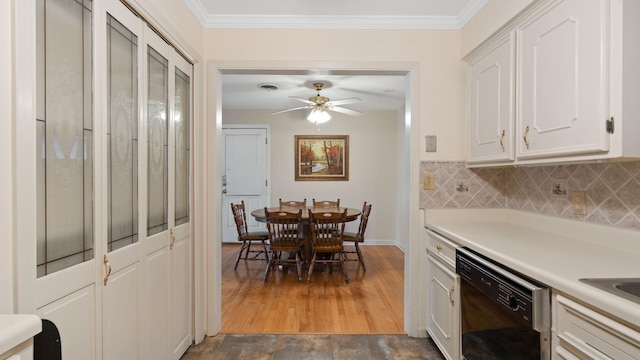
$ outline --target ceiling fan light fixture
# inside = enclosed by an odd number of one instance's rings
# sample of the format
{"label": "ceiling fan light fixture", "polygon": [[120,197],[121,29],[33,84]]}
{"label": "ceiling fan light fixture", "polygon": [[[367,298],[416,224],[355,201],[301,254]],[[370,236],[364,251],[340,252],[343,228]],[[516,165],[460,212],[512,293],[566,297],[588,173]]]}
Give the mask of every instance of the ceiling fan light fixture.
{"label": "ceiling fan light fixture", "polygon": [[324,111],[321,109],[313,109],[307,118],[307,120],[317,125],[317,124],[321,124],[326,122],[330,120],[332,118],[331,117],[328,112]]}

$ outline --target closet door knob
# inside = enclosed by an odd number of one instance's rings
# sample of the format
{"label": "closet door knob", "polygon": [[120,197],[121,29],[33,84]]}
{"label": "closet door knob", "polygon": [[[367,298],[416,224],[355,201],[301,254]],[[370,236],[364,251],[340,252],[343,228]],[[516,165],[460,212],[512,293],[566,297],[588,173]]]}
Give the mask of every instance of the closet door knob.
{"label": "closet door knob", "polygon": [[104,284],[104,286],[106,286],[109,278],[112,271],[112,269],[107,257],[106,253],[103,258],[103,263],[105,267],[106,270],[106,274],[103,280]]}

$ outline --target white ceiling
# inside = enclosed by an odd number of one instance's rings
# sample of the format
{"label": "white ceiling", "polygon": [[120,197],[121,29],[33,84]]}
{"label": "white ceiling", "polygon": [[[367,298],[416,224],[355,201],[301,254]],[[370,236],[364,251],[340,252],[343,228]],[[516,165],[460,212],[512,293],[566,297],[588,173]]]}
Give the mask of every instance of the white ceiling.
{"label": "white ceiling", "polygon": [[[372,75],[350,74],[330,75],[312,71],[302,74],[228,74],[222,75],[222,109],[282,110],[306,105],[298,101],[290,99],[289,95],[305,99],[317,95],[313,83],[321,81],[324,85],[321,95],[336,100],[355,97],[360,98],[362,102],[341,106],[355,110],[398,110],[404,105],[406,89],[405,76],[399,75]],[[271,91],[261,89],[259,84],[274,84],[279,90]]]}
{"label": "white ceiling", "polygon": [[[265,0],[183,0],[206,28],[305,28],[362,29],[459,29],[490,0]],[[356,110],[398,110],[404,105],[406,92],[405,77],[401,74],[328,73],[320,69],[310,69],[306,71],[289,72],[285,74],[262,71],[247,73],[222,75],[222,109],[243,109],[282,110],[304,105],[288,96],[297,96],[305,99],[316,95],[313,83],[318,81],[326,83],[322,95],[334,100],[353,97],[362,99],[361,103],[345,105],[344,107]],[[279,89],[275,91],[265,91],[258,87],[263,83],[276,85]]]}

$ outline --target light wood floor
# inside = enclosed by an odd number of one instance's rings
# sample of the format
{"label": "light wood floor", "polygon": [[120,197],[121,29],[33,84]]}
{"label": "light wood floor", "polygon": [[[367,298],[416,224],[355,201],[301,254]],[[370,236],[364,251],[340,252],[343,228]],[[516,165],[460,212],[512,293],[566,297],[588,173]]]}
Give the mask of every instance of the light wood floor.
{"label": "light wood floor", "polygon": [[221,333],[266,334],[405,334],[403,329],[404,293],[403,284],[404,254],[394,246],[361,246],[367,268],[364,272],[357,262],[348,262],[345,266],[350,282],[346,284],[338,267],[328,274],[322,271],[315,271],[310,283],[306,283],[306,274],[299,283],[294,268],[271,272],[267,281],[263,281],[265,262],[241,260],[237,270],[233,268],[239,245],[225,243],[222,247],[222,320]]}

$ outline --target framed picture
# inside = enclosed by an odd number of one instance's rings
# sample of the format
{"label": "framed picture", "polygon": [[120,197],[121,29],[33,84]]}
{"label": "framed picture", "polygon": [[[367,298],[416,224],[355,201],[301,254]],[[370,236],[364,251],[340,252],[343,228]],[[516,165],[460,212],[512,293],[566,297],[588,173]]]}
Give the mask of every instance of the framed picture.
{"label": "framed picture", "polygon": [[349,139],[348,135],[295,135],[295,181],[348,181],[349,167]]}

